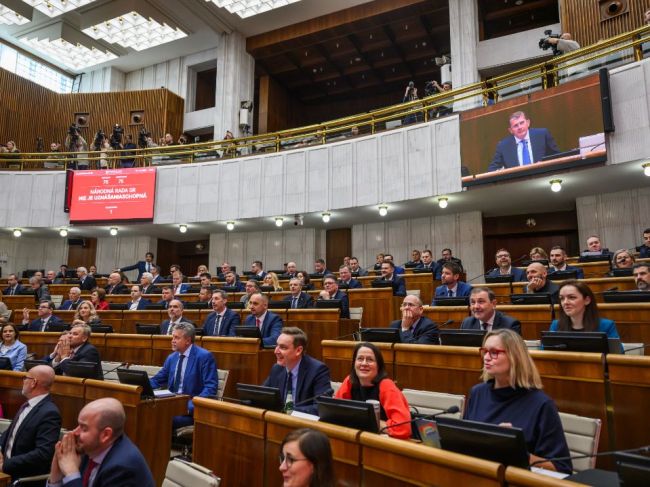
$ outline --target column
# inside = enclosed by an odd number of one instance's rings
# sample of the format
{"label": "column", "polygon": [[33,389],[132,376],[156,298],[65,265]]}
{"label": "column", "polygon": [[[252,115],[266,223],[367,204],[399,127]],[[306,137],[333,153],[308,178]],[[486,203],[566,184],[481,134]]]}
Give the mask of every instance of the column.
{"label": "column", "polygon": [[[458,88],[480,81],[477,65],[478,29],[478,10],[476,0],[456,0],[449,2],[449,14],[452,78],[453,87]],[[481,103],[481,98],[477,97],[454,103],[454,112],[474,107]]]}

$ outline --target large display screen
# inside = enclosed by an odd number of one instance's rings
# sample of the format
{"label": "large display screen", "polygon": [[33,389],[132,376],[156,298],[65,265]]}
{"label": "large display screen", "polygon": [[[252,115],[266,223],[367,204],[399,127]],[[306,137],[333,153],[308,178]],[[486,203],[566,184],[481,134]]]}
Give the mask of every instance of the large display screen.
{"label": "large display screen", "polygon": [[72,179],[72,186],[70,202],[70,223],[134,221],[152,221],[154,214],[156,168],[131,168],[129,169],[103,170],[88,170],[74,171]]}

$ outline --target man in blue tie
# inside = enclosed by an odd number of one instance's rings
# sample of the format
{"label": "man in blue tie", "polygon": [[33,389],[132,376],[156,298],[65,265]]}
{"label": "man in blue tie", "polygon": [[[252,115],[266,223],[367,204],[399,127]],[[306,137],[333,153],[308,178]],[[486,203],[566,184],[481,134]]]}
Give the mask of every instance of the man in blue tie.
{"label": "man in blue tie", "polygon": [[512,135],[501,140],[497,145],[495,154],[488,168],[488,172],[506,168],[529,165],[539,161],[545,156],[555,154],[560,151],[549,130],[545,128],[530,128],[530,120],[523,111],[516,111],[510,115],[508,132]]}
{"label": "man in blue tie", "polygon": [[235,326],[240,326],[240,319],[239,314],[227,308],[227,294],[225,290],[218,289],[213,291],[211,300],[213,311],[206,318],[203,324],[203,328],[204,336],[235,336]]}
{"label": "man in blue tie", "polygon": [[307,293],[302,290],[302,284],[301,280],[296,278],[292,278],[289,283],[290,295],[284,297],[282,301],[286,301],[290,302],[290,309],[298,309],[311,308],[313,305],[313,300],[311,296]]}
{"label": "man in blue tie", "polygon": [[432,306],[436,306],[436,297],[465,297],[469,296],[472,288],[470,284],[460,281],[461,270],[457,264],[453,262],[448,262],[442,265],[441,278],[442,285],[436,288],[435,295],[432,302]]}

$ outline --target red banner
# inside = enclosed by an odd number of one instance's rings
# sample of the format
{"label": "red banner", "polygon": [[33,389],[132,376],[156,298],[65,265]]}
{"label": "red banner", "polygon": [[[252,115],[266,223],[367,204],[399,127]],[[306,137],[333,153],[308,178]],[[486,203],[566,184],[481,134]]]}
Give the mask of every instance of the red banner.
{"label": "red banner", "polygon": [[70,204],[70,223],[125,221],[131,220],[144,221],[152,221],[154,212],[156,172],[156,168],[132,168],[128,169],[104,170],[79,170],[74,172],[72,188],[72,196]]}

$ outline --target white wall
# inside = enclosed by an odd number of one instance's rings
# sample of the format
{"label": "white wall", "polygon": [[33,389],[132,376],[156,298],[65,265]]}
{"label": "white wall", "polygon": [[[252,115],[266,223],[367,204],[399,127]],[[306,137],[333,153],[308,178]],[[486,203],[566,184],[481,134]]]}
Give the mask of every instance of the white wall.
{"label": "white wall", "polygon": [[79,91],[83,93],[109,92],[124,91],[125,89],[125,74],[116,68],[112,67],[103,67],[83,74],[81,78],[80,88]]}
{"label": "white wall", "polygon": [[68,249],[67,244],[67,239],[59,237],[57,238],[30,238],[24,233],[22,237],[16,239],[12,236],[0,237],[0,266],[2,269],[2,277],[6,277],[9,273],[19,273],[26,269],[35,269],[54,270],[58,272],[60,265],[67,262]]}

